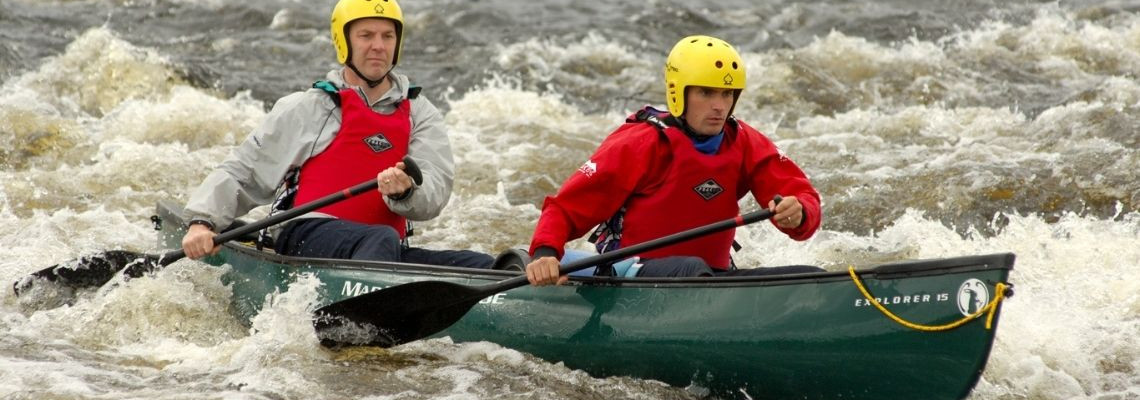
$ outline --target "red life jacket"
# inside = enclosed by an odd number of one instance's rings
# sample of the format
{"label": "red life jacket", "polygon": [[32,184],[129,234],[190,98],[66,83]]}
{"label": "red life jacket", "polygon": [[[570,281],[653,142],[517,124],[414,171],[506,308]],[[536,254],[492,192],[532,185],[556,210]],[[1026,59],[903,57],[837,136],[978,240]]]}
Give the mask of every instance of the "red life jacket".
{"label": "red life jacket", "polygon": [[[646,196],[633,196],[626,202],[620,242],[620,247],[626,247],[678,232],[737,216],[739,212],[738,204],[743,155],[738,146],[732,146],[737,133],[735,124],[726,124],[724,141],[716,154],[703,154],[697,150],[689,137],[676,127],[665,127],[662,135],[672,148],[672,161],[659,188]],[[727,270],[730,264],[730,250],[734,238],[735,228],[640,254],[644,259],[684,255],[701,257],[712,269]],[[662,129],[648,122],[643,129]]]}
{"label": "red life jacket", "polygon": [[[389,115],[379,114],[366,105],[353,89],[339,90],[340,105],[342,112],[341,128],[326,150],[306,161],[300,170],[296,196],[293,203],[300,205],[376,177],[379,172],[396,164],[407,154],[411,130],[410,101],[401,101],[395,112]],[[373,190],[316,210],[343,219],[368,224],[380,224],[392,226],[403,239],[406,233],[406,219],[388,209],[378,190]]]}

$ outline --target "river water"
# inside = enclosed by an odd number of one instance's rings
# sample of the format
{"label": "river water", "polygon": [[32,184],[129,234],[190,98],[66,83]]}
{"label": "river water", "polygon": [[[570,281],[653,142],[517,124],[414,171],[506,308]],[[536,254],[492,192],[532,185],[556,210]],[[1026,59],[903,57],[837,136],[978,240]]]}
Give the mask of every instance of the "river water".
{"label": "river water", "polygon": [[[440,248],[469,248],[492,252],[527,243],[541,203],[627,113],[645,104],[662,104],[661,64],[670,46],[682,36],[704,32],[737,44],[750,74],[735,114],[770,135],[808,173],[824,197],[824,227],[810,242],[791,242],[763,223],[740,231],[742,265],[818,264],[832,270],[893,260],[1014,251],[1016,295],[1006,303],[991,360],[971,399],[1140,399],[1140,0],[1018,1],[951,0],[922,5],[900,0],[798,2],[789,0],[542,2],[519,0],[404,0],[408,32],[401,67],[445,113],[458,168],[455,196],[441,218],[418,227],[417,245]],[[149,219],[159,199],[182,200],[256,123],[277,98],[308,86],[336,65],[328,34],[329,0],[0,0],[0,224],[0,282],[12,282],[36,270],[82,255],[112,249],[158,252]],[[219,281],[220,270],[184,260],[151,277],[85,294],[72,306],[44,309],[23,303],[5,289],[0,301],[0,399],[268,399],[701,398],[700,388],[673,388],[648,380],[594,377],[498,345],[433,339],[386,350],[328,351],[320,348],[308,322],[318,283],[304,279],[279,296],[246,328],[228,314],[229,292]]]}

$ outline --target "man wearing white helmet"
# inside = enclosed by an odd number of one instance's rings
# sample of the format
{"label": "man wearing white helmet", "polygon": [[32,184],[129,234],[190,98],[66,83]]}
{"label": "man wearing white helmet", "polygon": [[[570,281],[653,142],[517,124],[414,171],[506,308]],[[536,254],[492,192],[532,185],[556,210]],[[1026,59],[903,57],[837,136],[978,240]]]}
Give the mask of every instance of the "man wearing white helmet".
{"label": "man wearing white helmet", "polygon": [[[772,222],[776,228],[796,241],[810,238],[821,223],[820,197],[800,168],[777,148],[769,138],[731,115],[747,80],[744,65],[736,50],[723,40],[707,36],[689,36],[678,42],[669,54],[664,67],[667,112],[648,107],[628,117],[625,124],[609,135],[586,163],[568,178],[555,196],[547,197],[530,246],[533,261],[525,268],[529,281],[536,286],[562,282],[567,278],[559,275],[559,259],[563,259],[565,242],[584,236],[592,227],[599,226],[592,238],[600,252],[610,251],[739,215],[738,200],[748,193],[775,212]],[[598,267],[600,274],[630,277],[674,277],[815,272],[822,269],[808,266],[736,269],[730,258],[734,229],[642,253],[615,265]]]}
{"label": "man wearing white helmet", "polygon": [[[426,220],[439,215],[451,196],[455,165],[440,111],[403,75],[395,71],[404,43],[402,10],[395,0],[340,0],[331,13],[330,30],[338,61],[342,65],[308,90],[288,95],[277,102],[260,125],[192,194],[183,215],[190,223],[182,245],[187,256],[195,259],[219,251],[213,244],[216,228],[225,227],[254,207],[274,201],[274,210],[287,209],[347,188],[371,178],[378,180],[378,190],[335,203],[287,223],[274,240],[277,253],[297,256],[407,262],[468,267],[489,267],[494,260],[488,255],[470,251],[429,250],[405,246],[407,220]],[[403,156],[411,156],[423,174],[419,186],[404,172]]]}

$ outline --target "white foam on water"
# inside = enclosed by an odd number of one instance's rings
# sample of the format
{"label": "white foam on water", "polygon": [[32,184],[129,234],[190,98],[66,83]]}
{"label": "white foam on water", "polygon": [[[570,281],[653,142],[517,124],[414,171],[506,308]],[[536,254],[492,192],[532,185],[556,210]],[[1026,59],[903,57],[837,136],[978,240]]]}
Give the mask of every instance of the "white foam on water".
{"label": "white foam on water", "polygon": [[[560,363],[552,364],[529,355],[488,342],[454,343],[447,337],[414,342],[392,349],[394,353],[409,356],[428,354],[443,356],[439,362],[400,370],[396,375],[415,389],[412,393],[433,398],[485,398],[499,396],[507,393],[535,398],[633,398],[656,399],[690,398],[685,392],[656,381],[633,379],[625,377],[594,378],[582,371],[569,369]],[[425,374],[435,378],[435,382],[422,380]],[[375,398],[400,398],[391,396]]]}
{"label": "white foam on water", "polygon": [[173,3],[202,8],[213,10],[219,10],[231,3],[226,0],[172,0]]}
{"label": "white foam on water", "polygon": [[[777,143],[802,165],[814,166],[817,175],[852,174],[859,178],[866,173],[878,179],[939,171],[957,164],[979,164],[995,165],[1012,164],[1024,157],[1035,157],[1032,152],[1033,140],[1020,136],[1026,117],[1003,109],[971,108],[946,109],[938,107],[912,106],[893,112],[854,110],[831,117],[802,118],[797,126],[781,133]],[[822,166],[833,166],[838,168],[822,168]],[[833,151],[818,151],[826,148]]]}
{"label": "white foam on water", "polygon": [[609,132],[620,124],[624,115],[617,113],[587,114],[565,101],[557,93],[541,94],[519,88],[518,83],[497,77],[489,80],[484,87],[472,90],[459,99],[450,101],[451,110],[446,117],[459,171],[464,174],[479,174],[476,178],[488,177],[491,182],[476,181],[486,193],[492,191],[497,180],[513,185],[517,175],[564,176],[586,160],[593,149]]}
{"label": "white foam on water", "polygon": [[510,248],[529,248],[529,235],[540,211],[531,204],[510,205],[504,192],[500,191],[494,195],[454,195],[450,204],[437,219],[423,223],[416,224],[416,233],[409,240],[413,246],[440,249],[467,249],[487,253],[493,256],[498,252]]}
{"label": "white foam on water", "polygon": [[[317,290],[322,283],[311,275],[300,275],[286,292],[268,296],[263,311],[253,318],[249,337],[241,341],[241,346],[233,352],[228,364],[239,369],[226,379],[229,384],[251,389],[284,394],[291,397],[322,397],[324,386],[336,383],[319,381],[306,375],[306,371],[316,369],[327,363],[328,355],[320,346],[311,319],[317,304]],[[210,370],[212,363],[205,363],[199,367]]]}
{"label": "white foam on water", "polygon": [[[63,55],[48,61],[40,68],[3,85],[15,89],[0,97],[0,103],[29,104],[3,126],[14,133],[5,137],[13,149],[7,154],[20,159],[11,165],[27,168],[0,172],[0,204],[21,217],[72,209],[82,212],[95,208],[126,214],[130,218],[146,219],[158,198],[182,198],[187,190],[197,184],[263,114],[259,103],[243,93],[225,101],[208,92],[175,84],[160,55],[125,44],[104,28],[95,28],[78,37]],[[31,93],[52,92],[55,103],[42,101]],[[63,76],[56,70],[82,66],[79,73]],[[138,248],[153,242],[153,238],[130,246]],[[119,84],[111,78],[120,78],[130,83]],[[104,51],[92,52],[91,47],[101,47]],[[78,88],[84,95],[69,92]]]}
{"label": "white foam on water", "polygon": [[185,86],[172,87],[170,95],[160,99],[129,100],[119,105],[102,123],[103,139],[121,138],[139,143],[164,144],[180,142],[188,145],[193,150],[216,146],[232,146],[238,144],[256,125],[264,115],[261,103],[251,98],[248,92],[242,92],[229,99],[222,99],[198,89]]}
{"label": "white foam on water", "polygon": [[[264,310],[252,320],[252,328],[241,326],[227,311],[231,291],[218,280],[224,269],[208,268],[193,262],[187,262],[181,271],[168,272],[173,266],[159,273],[158,279],[135,279],[126,285],[148,286],[149,290],[168,291],[183,286],[177,296],[153,294],[146,296],[130,292],[133,287],[108,292],[107,300],[101,313],[130,309],[132,314],[110,319],[102,316],[100,320],[119,321],[120,326],[96,336],[104,340],[118,336],[118,354],[131,356],[152,367],[157,379],[180,381],[179,377],[194,376],[208,377],[209,387],[298,398],[320,397],[328,391],[326,384],[305,372],[320,369],[329,360],[328,353],[320,347],[311,320],[320,281],[303,274],[286,292],[267,296]],[[137,304],[137,298],[153,298],[149,306]],[[135,338],[124,338],[123,332],[138,331]],[[86,334],[101,333],[88,330]]]}
{"label": "white foam on water", "polygon": [[741,230],[738,236],[745,248],[736,258],[745,265],[817,264],[839,272],[849,265],[864,266],[900,259],[926,259],[1012,251],[1018,257],[1010,277],[1015,295],[1004,301],[997,339],[979,390],[970,398],[987,399],[1021,396],[1034,399],[1066,399],[1090,396],[1124,396],[1140,388],[1140,345],[1134,334],[1140,327],[1140,250],[1140,214],[1123,215],[1120,221],[1103,220],[1068,214],[1052,225],[1035,216],[1010,216],[1010,222],[994,238],[975,234],[962,237],[953,230],[912,211],[895,221],[889,228],[872,236],[859,236],[848,233],[824,231],[809,241],[792,243],[764,224]]}
{"label": "white foam on water", "polygon": [[1019,64],[1025,63],[1038,68],[1034,73],[1066,83],[1074,80],[1088,78],[1090,73],[1101,75],[1115,75],[1140,70],[1140,46],[1136,39],[1140,34],[1140,17],[1135,14],[1123,14],[1124,18],[1116,21],[1102,19],[1094,22],[1079,18],[1076,14],[1059,10],[1056,3],[1041,8],[1035,18],[1028,25],[1014,25],[1007,22],[989,21],[972,30],[964,31],[952,36],[953,45],[960,55],[980,59],[984,57],[992,61],[1007,61]]}
{"label": "white foam on water", "polygon": [[[1134,134],[1120,115],[1134,115],[1140,104],[1140,87],[1133,78],[1140,67],[1140,17],[1125,13],[1111,19],[1082,18],[1052,5],[1025,24],[993,22],[937,40],[880,44],[835,31],[804,47],[742,54],[751,75],[736,115],[767,132],[810,174],[824,193],[824,205],[851,204],[826,217],[823,230],[808,242],[791,241],[764,222],[737,231],[744,250],[735,257],[742,266],[817,264],[833,270],[899,260],[1013,251],[1018,259],[1010,278],[1016,294],[1005,302],[992,355],[973,399],[1131,398],[1140,396],[1140,321],[1140,220],[1134,170],[1140,165]],[[248,329],[228,314],[229,289],[217,279],[222,270],[185,260],[148,277],[82,295],[72,306],[29,312],[5,289],[0,308],[4,353],[0,357],[0,397],[218,398],[484,398],[500,396],[678,398],[678,389],[627,377],[601,379],[489,343],[452,343],[448,338],[416,342],[361,360],[347,360],[319,347],[308,319],[318,292],[316,279],[302,277],[285,292],[273,296]],[[12,279],[80,255],[110,249],[153,250],[155,238],[147,220],[157,199],[181,200],[263,117],[262,105],[244,92],[230,98],[182,83],[161,52],[131,45],[103,27],[82,33],[59,55],[4,83],[0,92],[0,165],[0,275]],[[635,94],[633,101],[660,105],[662,49],[631,49],[597,33],[567,42],[551,37],[505,44],[492,62],[509,73],[451,100],[446,122],[458,162],[455,195],[439,219],[423,224],[412,243],[435,248],[469,248],[490,253],[528,244],[542,197],[555,191],[631,109],[586,110],[566,98],[614,90]],[[1056,191],[1074,187],[1092,194],[1087,201],[1126,199],[1111,217],[1094,218],[1069,207],[1049,214],[1036,208],[984,217],[994,226],[951,226],[939,214],[979,206],[970,199],[1028,188]],[[1038,73],[1051,84],[1080,88],[1079,98],[1040,104],[1032,114],[1015,102],[984,107],[1009,89],[979,65],[999,65],[998,73]],[[921,185],[924,181],[955,183],[916,190],[914,208],[872,195],[892,190],[882,182]],[[902,210],[899,215],[860,224],[882,225],[863,235],[835,227],[846,220],[876,218],[860,210],[880,206]],[[780,18],[795,19],[804,8],[791,6]],[[224,3],[208,0],[185,3],[210,8]],[[233,47],[233,40],[215,41],[220,52]]]}
{"label": "white foam on water", "polygon": [[[590,31],[578,41],[568,42],[554,38],[531,38],[526,41],[507,45],[498,51],[497,63],[504,69],[519,71],[527,81],[552,84],[558,91],[571,92],[585,91],[618,84],[631,86],[628,92],[638,92],[639,87],[658,80],[647,80],[646,76],[653,76],[660,71],[660,66],[641,57],[634,51],[596,31]],[[663,85],[658,84],[657,90],[663,92]]]}
{"label": "white foam on water", "polygon": [[155,51],[134,46],[118,38],[114,32],[104,28],[92,28],[78,37],[58,56],[50,58],[35,71],[27,73],[4,85],[30,89],[61,113],[72,117],[86,115],[97,116],[109,111],[127,99],[140,98],[165,93],[179,82],[165,58]]}
{"label": "white foam on water", "polygon": [[1016,285],[1016,295],[1003,307],[1003,322],[987,372],[987,383],[999,385],[1007,392],[1028,394],[1032,398],[1063,399],[1093,394],[1106,395],[1134,392],[1140,385],[1140,344],[1133,333],[1140,327],[1140,282],[1140,250],[1135,244],[1140,237],[1140,216],[1134,213],[1117,222],[1067,215],[1055,224],[1047,224],[1036,218],[1015,218],[999,237],[977,243],[998,245],[1016,253],[1018,261],[1011,279]]}
{"label": "white foam on water", "polygon": [[[0,275],[7,277],[17,277],[84,255],[114,249],[124,249],[139,250],[154,241],[154,231],[144,224],[137,224],[125,213],[97,207],[91,210],[79,212],[66,208],[50,213],[36,212],[27,218],[22,218],[7,212],[0,212],[0,219],[8,229],[0,230],[0,238],[5,244],[0,250]],[[10,295],[12,291],[8,290],[4,293]]]}
{"label": "white foam on water", "polygon": [[[186,386],[178,387],[177,380],[165,375],[164,368],[170,363],[168,356],[177,349],[212,347],[243,334],[243,330],[232,317],[224,313],[230,294],[218,279],[221,270],[203,268],[184,262],[171,265],[152,276],[118,283],[83,295],[72,305],[38,311],[24,318],[14,318],[7,323],[7,335],[33,355],[12,360],[34,360],[41,365],[36,369],[19,369],[7,371],[16,381],[37,382],[33,385],[19,387],[12,392],[32,393],[36,392],[93,397],[115,392],[154,399],[186,392]],[[155,386],[139,385],[140,379],[156,382]]]}

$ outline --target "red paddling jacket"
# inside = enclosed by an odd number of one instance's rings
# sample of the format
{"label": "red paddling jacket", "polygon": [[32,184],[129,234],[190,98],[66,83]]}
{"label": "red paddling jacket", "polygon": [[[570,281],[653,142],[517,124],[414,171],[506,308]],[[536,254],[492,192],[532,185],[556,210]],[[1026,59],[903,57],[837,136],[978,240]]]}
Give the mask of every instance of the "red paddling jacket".
{"label": "red paddling jacket", "polygon": [[[561,257],[565,243],[584,235],[592,228],[622,212],[619,245],[625,247],[695,227],[734,217],[739,213],[738,200],[750,191],[764,206],[776,195],[795,196],[803,206],[804,218],[800,226],[794,229],[777,228],[796,240],[807,240],[818,228],[821,220],[820,197],[800,168],[761,133],[742,122],[730,118],[725,125],[719,150],[712,154],[699,153],[692,140],[680,128],[660,122],[669,119],[667,113],[648,107],[627,118],[627,122],[608,136],[586,163],[570,176],[555,196],[547,197],[531,243],[531,254],[543,246],[552,249]],[[729,230],[639,254],[644,259],[671,256],[698,256],[714,269],[725,270],[729,268],[734,230]]]}

